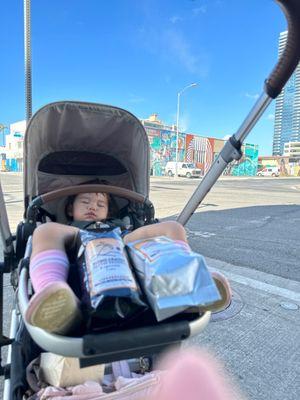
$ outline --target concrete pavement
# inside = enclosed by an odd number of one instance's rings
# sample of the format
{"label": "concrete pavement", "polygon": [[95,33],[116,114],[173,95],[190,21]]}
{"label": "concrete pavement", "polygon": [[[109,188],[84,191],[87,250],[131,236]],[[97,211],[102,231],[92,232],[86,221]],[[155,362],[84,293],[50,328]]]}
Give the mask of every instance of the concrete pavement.
{"label": "concrete pavement", "polygon": [[224,363],[231,376],[247,399],[256,400],[299,400],[300,348],[300,320],[299,316],[300,294],[300,283],[243,267],[236,266],[216,260],[206,258],[209,267],[223,273],[229,278],[234,294],[233,304],[226,311],[215,314],[207,328],[203,333],[189,341],[189,343],[209,349]]}

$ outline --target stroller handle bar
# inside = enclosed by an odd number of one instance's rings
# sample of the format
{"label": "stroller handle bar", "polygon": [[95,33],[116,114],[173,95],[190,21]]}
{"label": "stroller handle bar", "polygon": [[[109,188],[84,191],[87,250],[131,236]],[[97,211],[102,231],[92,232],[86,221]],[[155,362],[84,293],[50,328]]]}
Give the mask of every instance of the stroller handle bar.
{"label": "stroller handle bar", "polygon": [[35,204],[39,206],[46,203],[66,196],[75,195],[82,193],[95,193],[99,192],[112,194],[117,196],[126,198],[129,200],[141,203],[143,203],[146,201],[146,197],[136,192],[127,189],[109,185],[93,184],[89,185],[70,186],[62,189],[55,190],[41,195],[34,199],[32,203],[37,203]]}
{"label": "stroller handle bar", "polygon": [[235,134],[230,137],[198,186],[195,190],[190,199],[186,204],[177,218],[177,221],[183,225],[186,224],[214,184],[233,160],[238,161],[242,156],[242,144],[249,133],[273,99],[279,95],[283,87],[290,77],[298,65],[300,58],[300,0],[276,0],[283,10],[286,15],[288,22],[288,37],[285,49],[281,57],[268,78],[265,80],[264,91],[258,99],[248,114]]}
{"label": "stroller handle bar", "polygon": [[272,71],[270,75],[265,81],[265,91],[268,95],[270,97],[274,99],[278,96],[299,62],[300,56],[300,4],[299,0],[276,0],[279,5],[282,9],[286,17],[288,24],[288,36],[285,48],[278,62]]}
{"label": "stroller handle bar", "polygon": [[35,222],[36,212],[38,208],[47,203],[61,198],[82,193],[99,193],[99,192],[111,194],[129,200],[129,201],[141,204],[144,208],[146,217],[145,222],[149,223],[153,222],[154,214],[154,209],[153,205],[149,199],[145,196],[139,193],[132,191],[128,189],[114,186],[110,185],[96,184],[86,184],[88,185],[71,186],[45,193],[38,196],[32,200],[28,206],[26,216],[29,223],[34,224]]}

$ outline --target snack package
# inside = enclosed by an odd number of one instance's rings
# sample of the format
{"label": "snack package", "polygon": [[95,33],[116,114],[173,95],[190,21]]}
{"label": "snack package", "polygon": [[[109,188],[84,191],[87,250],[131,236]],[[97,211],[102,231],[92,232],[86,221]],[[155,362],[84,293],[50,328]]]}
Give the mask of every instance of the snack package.
{"label": "snack package", "polygon": [[135,241],[127,245],[129,255],[142,287],[149,303],[155,314],[157,320],[160,321],[170,317],[182,311],[191,306],[207,305],[220,299],[220,295],[214,282],[207,268],[204,258],[200,255],[190,250],[189,246],[185,242],[179,241],[174,241],[166,237],[157,237],[155,238]]}
{"label": "snack package", "polygon": [[64,387],[73,386],[85,383],[87,381],[92,381],[101,382],[104,376],[105,365],[96,365],[84,368],[80,368],[79,362],[78,358],[65,357],[51,353],[41,353],[40,360],[40,373],[42,380],[51,385],[57,387]]}
{"label": "snack package", "polygon": [[82,281],[83,295],[82,301],[87,310],[89,327],[97,331],[97,323],[99,329],[111,324],[117,323],[131,317],[146,308],[146,304],[141,300],[141,292],[135,279],[124,250],[124,245],[120,235],[121,231],[118,227],[112,230],[101,232],[80,230],[80,236],[84,251],[79,257],[80,273]]}

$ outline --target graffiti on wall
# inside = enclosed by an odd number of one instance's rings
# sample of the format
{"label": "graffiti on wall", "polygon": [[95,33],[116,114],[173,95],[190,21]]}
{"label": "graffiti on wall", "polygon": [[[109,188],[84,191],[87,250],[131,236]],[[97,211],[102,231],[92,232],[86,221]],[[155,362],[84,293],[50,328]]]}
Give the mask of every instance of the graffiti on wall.
{"label": "graffiti on wall", "polygon": [[186,155],[185,162],[193,163],[202,170],[205,175],[212,163],[214,158],[213,151],[213,140],[215,139],[201,137],[187,133],[186,138]]}
{"label": "graffiti on wall", "polygon": [[265,158],[261,157],[259,158],[258,167],[259,170],[269,167],[277,167],[280,174],[280,176],[300,176],[300,160],[298,160],[294,158],[286,156],[282,157],[278,156],[273,156],[275,157],[267,157]]}
{"label": "graffiti on wall", "polygon": [[[206,174],[226,141],[219,139],[202,137],[192,134],[179,133],[178,138],[178,161],[193,163]],[[165,169],[167,162],[176,160],[176,131],[170,130],[156,129],[145,127],[149,139],[150,147],[151,170],[151,174],[155,176],[160,176],[164,175]],[[226,171],[227,174],[236,175],[255,175],[257,171],[258,151],[258,147],[254,145],[244,145],[244,157],[237,163],[230,165]]]}
{"label": "graffiti on wall", "polygon": [[[152,129],[145,127],[149,139],[150,147],[151,171],[152,175],[156,176],[160,176],[164,175],[165,167],[168,161],[176,161],[176,137],[177,139],[176,131],[166,130]],[[185,151],[185,134],[179,132],[178,139],[178,161],[184,161]]]}
{"label": "graffiti on wall", "polygon": [[232,166],[230,175],[237,176],[255,176],[257,172],[258,162],[258,147],[257,145],[245,144],[242,148],[243,155],[241,159],[236,162],[233,163]]}
{"label": "graffiti on wall", "polygon": [[153,175],[161,175],[161,167],[160,163],[161,155],[161,142],[160,131],[155,129],[147,129],[147,133],[149,141],[150,147],[150,149],[151,171]]}

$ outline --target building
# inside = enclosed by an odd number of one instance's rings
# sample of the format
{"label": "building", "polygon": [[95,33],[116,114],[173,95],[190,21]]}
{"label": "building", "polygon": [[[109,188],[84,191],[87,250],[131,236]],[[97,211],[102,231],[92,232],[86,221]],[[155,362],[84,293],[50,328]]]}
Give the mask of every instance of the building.
{"label": "building", "polygon": [[[284,144],[288,142],[300,142],[300,64],[299,64],[280,94],[276,99],[273,144],[273,155],[283,155],[284,151]],[[280,33],[279,44],[279,55],[280,57],[284,49],[287,38],[287,31]]]}
{"label": "building", "polygon": [[[168,161],[175,161],[176,157],[176,125],[168,125],[158,119],[158,114],[155,113],[150,115],[150,117],[146,119],[141,119],[142,124],[143,124],[147,134],[150,146],[151,175],[158,176],[164,175],[164,170],[165,166]],[[178,139],[179,146],[178,151],[179,157],[178,161],[183,161],[183,157],[184,139],[182,134],[179,134],[179,141]]]}
{"label": "building", "polygon": [[[150,145],[151,175],[158,176],[164,175],[165,169],[167,162],[176,160],[176,142],[177,134],[175,125],[167,125],[160,121],[157,114],[153,114],[147,119],[141,120],[146,130]],[[211,137],[204,137],[191,133],[187,133],[179,132],[178,137],[178,161],[184,162],[193,163],[203,171],[203,175],[207,172],[213,162],[219,154],[224,145],[224,140]],[[258,145],[246,144],[242,146],[243,156],[239,161],[231,163],[226,170],[225,173],[229,175],[243,175],[252,176],[256,175],[258,160]]]}
{"label": "building", "polygon": [[[26,126],[26,122],[27,121],[23,120],[10,125],[10,133],[6,137],[6,143],[3,149],[4,157],[2,155],[2,169],[9,170],[7,171],[22,172],[23,170],[23,145],[24,137]],[[4,160],[5,157],[5,167],[3,162]]]}
{"label": "building", "polygon": [[288,142],[284,144],[284,156],[290,156],[288,157],[298,158],[300,162],[300,141],[298,142]]}
{"label": "building", "polygon": [[154,128],[172,131],[175,131],[176,129],[176,125],[167,125],[163,122],[158,119],[158,114],[156,113],[152,113],[149,118],[140,120],[144,127],[148,129]]}
{"label": "building", "polygon": [[[160,176],[164,175],[165,169],[167,162],[176,160],[176,142],[177,136],[176,125],[168,125],[158,119],[158,114],[152,114],[148,119],[140,119],[147,133],[150,146],[151,175]],[[213,162],[219,154],[224,145],[224,140],[211,137],[202,137],[196,134],[179,132],[178,137],[178,161],[193,163],[202,170],[204,175],[208,170]],[[23,171],[23,142],[26,125],[26,121],[21,121],[10,125],[10,134],[6,136],[6,145],[3,149],[2,166],[2,170],[19,171]],[[246,144],[243,147],[243,156],[239,161],[231,163],[226,170],[225,173],[229,175],[244,175],[251,176],[255,175],[257,171],[258,155],[258,145]]]}
{"label": "building", "polygon": [[282,156],[258,156],[258,170],[268,167],[275,167],[279,170],[280,176],[300,176],[300,158],[287,155]]}

